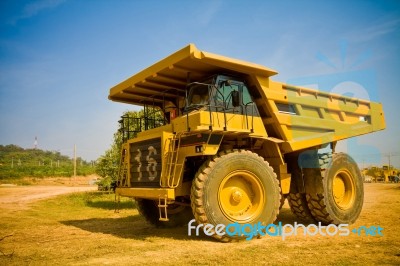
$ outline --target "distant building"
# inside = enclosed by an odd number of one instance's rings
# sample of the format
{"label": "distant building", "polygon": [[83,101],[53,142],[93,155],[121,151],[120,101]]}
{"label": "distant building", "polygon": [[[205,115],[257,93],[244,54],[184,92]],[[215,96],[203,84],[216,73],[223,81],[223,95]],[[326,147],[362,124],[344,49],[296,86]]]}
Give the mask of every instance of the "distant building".
{"label": "distant building", "polygon": [[35,135],[34,148],[35,149],[37,149],[38,145],[38,141],[36,136]]}

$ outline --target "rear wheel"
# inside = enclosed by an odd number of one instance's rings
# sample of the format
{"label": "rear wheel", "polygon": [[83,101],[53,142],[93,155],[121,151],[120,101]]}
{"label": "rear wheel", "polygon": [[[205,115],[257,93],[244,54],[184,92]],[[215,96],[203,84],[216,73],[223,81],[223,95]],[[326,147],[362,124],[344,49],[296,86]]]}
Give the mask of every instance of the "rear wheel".
{"label": "rear wheel", "polygon": [[[277,178],[273,170],[263,158],[252,152],[243,150],[234,150],[236,151],[223,152],[204,163],[197,173],[192,185],[191,199],[193,212],[196,220],[198,224],[211,224],[215,226],[219,224],[227,225],[235,223],[242,224],[256,224],[259,222],[264,225],[272,223],[276,218],[279,211],[280,199],[280,190]],[[233,235],[229,236],[225,230],[225,235],[218,235],[214,231],[212,236],[221,241],[226,242],[235,239],[239,239],[246,238],[242,235]]]}
{"label": "rear wheel", "polygon": [[140,214],[150,223],[158,227],[175,227],[183,225],[188,223],[193,217],[193,215],[190,207],[182,205],[174,204],[169,204],[167,208],[167,214],[170,221],[164,222],[159,220],[159,214],[158,201],[145,199],[136,199],[137,204],[137,208]]}
{"label": "rear wheel", "polygon": [[293,214],[295,214],[298,219],[305,221],[314,221],[314,218],[311,213],[306,199],[306,195],[302,189],[300,188],[304,186],[303,173],[299,166],[299,155],[293,156],[288,158],[288,166],[291,172],[292,180],[290,186],[290,192],[287,196],[288,203]]}
{"label": "rear wheel", "polygon": [[308,220],[314,221],[314,217],[313,217],[307,204],[306,195],[303,193],[289,193],[287,197],[289,205],[291,210],[299,219],[307,221]]}
{"label": "rear wheel", "polygon": [[281,210],[285,202],[287,195],[282,195],[281,193],[281,196],[279,210]]}
{"label": "rear wheel", "polygon": [[354,160],[348,155],[344,153],[339,153],[337,154],[333,154],[332,158],[325,170],[321,170],[322,179],[320,191],[323,193],[307,194],[307,199],[308,205],[312,214],[316,220],[326,224],[350,224],[355,222],[362,210],[364,194],[362,176],[358,167]]}

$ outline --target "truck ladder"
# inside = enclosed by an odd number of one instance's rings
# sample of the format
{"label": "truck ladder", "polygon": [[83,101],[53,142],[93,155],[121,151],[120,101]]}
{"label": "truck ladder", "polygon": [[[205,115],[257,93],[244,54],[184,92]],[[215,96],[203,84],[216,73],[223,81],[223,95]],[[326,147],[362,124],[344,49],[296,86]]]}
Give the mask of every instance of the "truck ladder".
{"label": "truck ladder", "polygon": [[129,178],[129,174],[128,172],[129,168],[129,164],[128,160],[129,156],[127,156],[128,148],[127,150],[126,145],[123,145],[121,152],[121,160],[118,177],[117,184],[124,187],[128,187],[130,182]]}
{"label": "truck ladder", "polygon": [[169,140],[169,148],[165,158],[166,162],[165,172],[163,173],[163,177],[164,178],[160,179],[161,184],[161,188],[162,187],[176,188],[178,186],[182,172],[183,168],[184,161],[179,156],[179,150],[181,139],[181,134],[178,133],[167,140]]}

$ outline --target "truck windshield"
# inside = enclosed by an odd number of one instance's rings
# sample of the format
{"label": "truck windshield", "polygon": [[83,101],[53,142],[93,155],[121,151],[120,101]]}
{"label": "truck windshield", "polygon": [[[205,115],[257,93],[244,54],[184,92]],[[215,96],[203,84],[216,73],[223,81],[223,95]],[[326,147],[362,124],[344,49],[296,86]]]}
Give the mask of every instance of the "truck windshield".
{"label": "truck windshield", "polygon": [[190,86],[188,98],[187,105],[185,109],[187,111],[191,111],[197,109],[199,109],[210,104],[210,95],[211,95],[214,82],[214,78],[210,78],[202,82],[195,82],[190,84]]}
{"label": "truck windshield", "polygon": [[209,103],[209,92],[208,88],[209,86],[210,85],[198,83],[200,84],[194,84],[190,91],[189,100],[189,106],[194,105],[205,105]]}

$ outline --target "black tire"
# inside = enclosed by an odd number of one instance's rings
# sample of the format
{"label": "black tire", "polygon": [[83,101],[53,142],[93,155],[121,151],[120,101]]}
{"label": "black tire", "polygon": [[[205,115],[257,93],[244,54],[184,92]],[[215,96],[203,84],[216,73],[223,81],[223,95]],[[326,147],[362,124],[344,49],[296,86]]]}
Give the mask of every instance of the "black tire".
{"label": "black tire", "polygon": [[315,221],[314,217],[312,215],[307,203],[306,196],[304,193],[289,193],[287,197],[288,202],[291,210],[293,214],[294,214],[300,219],[306,221]]}
{"label": "black tire", "polygon": [[321,188],[317,189],[323,193],[315,193],[306,195],[308,206],[314,218],[318,221],[324,224],[351,224],[355,222],[359,215],[363,205],[364,193],[362,177],[360,170],[354,160],[348,155],[344,153],[338,153],[333,155],[329,163],[326,165],[326,162],[322,161],[326,166],[326,169],[321,168],[321,173],[322,177]]}
{"label": "black tire", "polygon": [[316,221],[312,215],[307,203],[306,196],[303,189],[302,191],[300,186],[304,186],[303,175],[298,163],[299,159],[298,155],[287,158],[288,164],[292,178],[290,186],[290,193],[286,196],[292,213],[296,215],[296,217],[303,221]]}
{"label": "black tire", "polygon": [[[234,150],[232,151],[222,152],[205,162],[198,171],[192,183],[191,200],[192,207],[196,222],[199,224],[211,224],[215,226],[218,224],[228,225],[236,222],[240,224],[255,224],[259,222],[264,225],[266,225],[274,222],[279,212],[280,198],[280,188],[276,175],[273,170],[264,159],[251,151],[241,150]],[[229,236],[226,234],[222,236],[213,232],[213,237],[223,242],[245,238],[245,236]]]}
{"label": "black tire", "polygon": [[159,220],[159,214],[158,201],[145,199],[136,199],[138,212],[145,218],[148,222],[157,227],[164,227],[168,228],[180,226],[188,223],[193,217],[192,211],[190,207],[181,205],[173,204],[168,205],[167,210],[169,221],[165,222]]}
{"label": "black tire", "polygon": [[281,196],[279,210],[281,210],[284,204],[286,199],[286,195],[282,195],[281,193]]}

